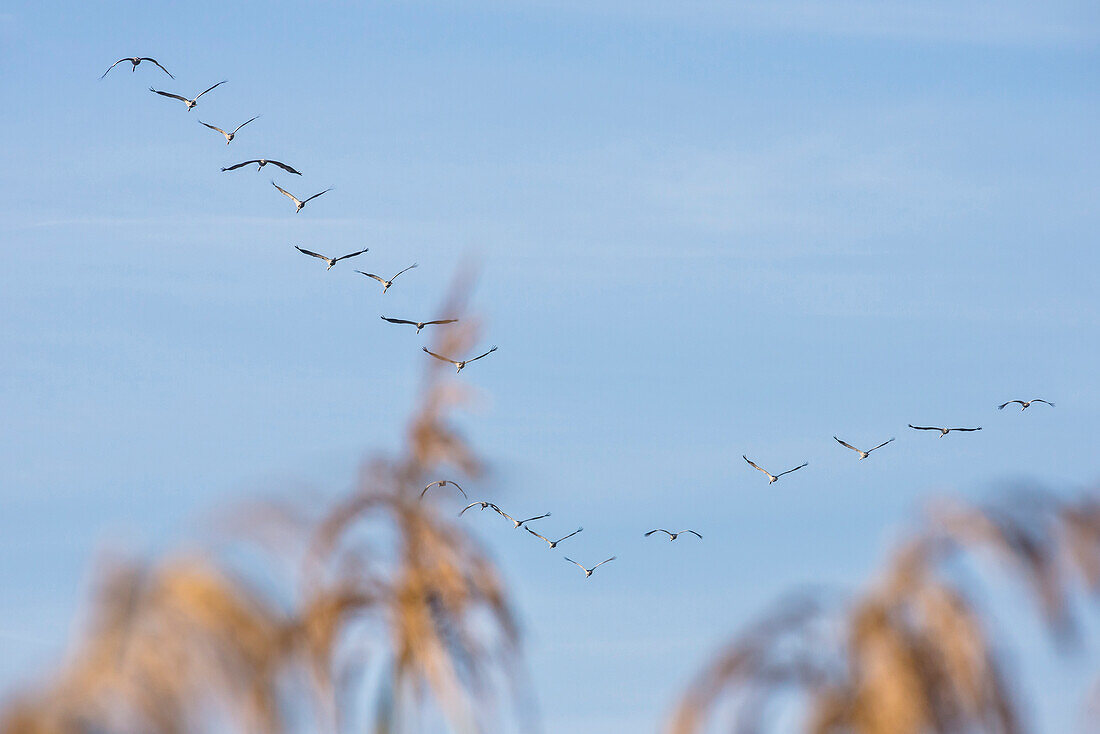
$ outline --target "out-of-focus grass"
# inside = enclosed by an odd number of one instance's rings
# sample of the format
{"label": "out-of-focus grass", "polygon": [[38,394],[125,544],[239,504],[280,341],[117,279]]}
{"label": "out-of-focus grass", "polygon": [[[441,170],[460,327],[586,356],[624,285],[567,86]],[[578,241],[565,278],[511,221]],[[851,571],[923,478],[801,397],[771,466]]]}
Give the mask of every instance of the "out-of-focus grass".
{"label": "out-of-focus grass", "polygon": [[[232,543],[261,545],[268,567],[235,563],[216,550],[180,552],[155,562],[113,561],[98,571],[87,625],[55,674],[19,693],[6,703],[0,721],[2,734],[109,732],[168,734],[203,731],[282,732],[399,731],[441,723],[458,732],[496,731],[517,692],[518,634],[505,589],[492,562],[462,530],[435,510],[433,496],[417,499],[425,483],[444,475],[476,478],[482,465],[448,417],[467,396],[459,383],[444,377],[436,360],[427,360],[421,403],[411,419],[403,456],[371,460],[364,466],[354,490],[329,506],[277,502],[254,504],[228,524],[237,535]],[[470,350],[478,330],[474,320],[464,317],[460,323],[439,331],[438,351],[460,354]],[[452,317],[464,312],[469,279],[459,281],[439,312]]]}
{"label": "out-of-focus grass", "polygon": [[706,731],[758,732],[774,730],[779,709],[803,715],[805,731],[815,734],[961,734],[966,733],[1013,734],[1024,731],[1017,692],[1010,684],[997,651],[1004,647],[991,637],[978,596],[984,566],[977,557],[991,554],[1020,577],[1056,640],[1071,640],[1077,631],[1071,600],[1078,590],[1100,593],[1100,503],[1093,496],[1069,503],[1044,494],[1035,493],[1014,497],[1011,505],[980,508],[945,502],[934,508],[924,525],[887,560],[881,576],[862,593],[839,606],[808,595],[785,601],[714,656],[683,695],[667,729],[672,734],[693,734]]}

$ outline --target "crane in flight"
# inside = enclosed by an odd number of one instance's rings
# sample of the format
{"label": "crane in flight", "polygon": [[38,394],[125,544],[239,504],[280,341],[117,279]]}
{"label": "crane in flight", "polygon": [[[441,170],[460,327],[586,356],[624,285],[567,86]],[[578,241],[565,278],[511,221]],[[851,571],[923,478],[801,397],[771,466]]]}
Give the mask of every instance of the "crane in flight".
{"label": "crane in flight", "polygon": [[203,122],[200,119],[198,122],[208,128],[220,133],[225,137],[227,146],[231,143],[238,131],[243,127],[258,118],[260,116],[254,116],[254,117],[237,126],[232,132],[227,132],[216,126]]}
{"label": "crane in flight", "polygon": [[843,446],[857,452],[860,456],[860,460],[868,458],[869,454],[895,440],[895,438],[892,438],[866,451],[861,450],[835,436],[834,439]]}
{"label": "crane in flight", "polygon": [[498,347],[494,345],[487,351],[479,356],[464,360],[454,360],[435,353],[425,347],[422,348],[423,351],[435,358],[442,361],[448,362],[457,367],[457,373],[460,373],[465,366],[470,363],[478,360],[496,351]]}
{"label": "crane in flight", "polygon": [[1012,400],[998,406],[998,410],[1002,410],[1009,404],[1017,403],[1021,405],[1021,411],[1025,410],[1034,403],[1044,403],[1051,407],[1055,407],[1054,403],[1038,398],[1034,398],[1028,401],[1018,400]]}
{"label": "crane in flight", "polygon": [[295,249],[306,255],[320,259],[327,263],[327,270],[331,269],[337,262],[363,254],[369,251],[369,248],[337,257],[331,258],[321,254],[304,249],[299,246],[295,245]]}
{"label": "crane in flight", "polygon": [[600,566],[606,563],[616,560],[616,556],[613,556],[603,561],[602,561],[591,568],[587,568],[581,564],[567,557],[564,557],[565,560],[581,568],[585,573],[586,579],[590,577],[595,570]]}
{"label": "crane in flight", "polygon": [[103,79],[107,73],[120,63],[127,61],[132,64],[132,71],[135,71],[139,64],[145,61],[150,62],[159,68],[170,77],[174,79],[174,76],[156,60],[150,57],[125,57],[113,63],[103,74],[99,79]]}
{"label": "crane in flight", "polygon": [[292,200],[296,206],[295,213],[299,213],[306,203],[332,190],[332,188],[327,189],[311,196],[304,200],[300,200],[292,194],[279,186],[272,181],[272,185],[280,191],[285,196]]}
{"label": "crane in flight", "polygon": [[755,463],[743,455],[743,459],[752,467],[765,474],[768,478],[769,484],[773,483],[783,476],[803,468],[808,465],[808,462],[775,475],[772,474]]}
{"label": "crane in flight", "polygon": [[702,535],[693,530],[682,530],[674,533],[662,528],[658,528],[645,533],[644,538],[659,532],[662,532],[668,535],[670,541],[674,541],[681,535],[686,533],[694,535],[700,539],[702,539]]}
{"label": "crane in flight", "polygon": [[952,431],[969,432],[982,430],[981,427],[970,428],[956,427],[949,428],[916,426],[908,424],[910,428],[915,430],[936,431],[940,431],[940,439]]}
{"label": "crane in flight", "polygon": [[556,547],[559,543],[583,531],[583,527],[578,527],[578,529],[571,533],[556,540],[552,540],[544,536],[528,527],[524,528],[531,534],[541,539],[548,544],[549,548],[552,549]]}
{"label": "crane in flight", "polygon": [[223,80],[201,92],[193,98],[189,99],[180,95],[163,91],[157,90],[152,87],[148,88],[153,92],[162,96],[179,100],[185,103],[187,111],[191,111],[197,104],[197,100],[206,93],[225,83],[228,80]]}

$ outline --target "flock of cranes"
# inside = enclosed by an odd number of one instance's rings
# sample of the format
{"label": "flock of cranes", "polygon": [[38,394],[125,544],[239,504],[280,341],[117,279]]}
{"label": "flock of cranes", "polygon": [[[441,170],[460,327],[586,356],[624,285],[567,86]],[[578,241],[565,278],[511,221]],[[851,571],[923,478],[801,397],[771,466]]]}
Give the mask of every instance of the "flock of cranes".
{"label": "flock of cranes", "polygon": [[[461,518],[471,508],[490,509],[513,524],[514,529],[522,528],[554,549],[562,542],[582,532],[583,527],[557,539],[548,538],[530,527],[529,523],[552,516],[550,512],[518,520],[492,502],[479,500],[466,505],[458,514]],[[300,176],[301,172],[287,164],[273,159],[258,158],[244,161],[219,169],[226,173],[255,163],[258,172],[270,164],[290,174]],[[415,321],[388,317],[382,314],[381,319],[391,324],[415,326],[417,335],[427,326],[440,326],[456,323],[459,319],[449,318],[421,321]],[[442,355],[423,347],[425,353],[436,359],[454,365],[458,374],[469,364],[492,354],[499,348],[495,345],[478,356],[461,360]],[[149,87],[157,95],[182,101],[188,112],[197,106],[199,98],[225,83],[224,79],[191,98]],[[369,248],[335,257],[331,257],[293,245],[300,253],[324,261],[329,271],[340,261],[357,257],[368,252]],[[172,79],[176,78],[155,59],[148,57],[124,57],[113,63],[99,79],[105,78],[112,69],[124,62],[130,62],[134,73],[143,62],[150,62]],[[766,476],[770,486],[784,476],[809,466],[808,461],[776,474],[770,473],[743,454],[743,459],[748,465]],[[354,271],[380,283],[384,295],[399,276],[419,266],[414,262],[388,279],[375,274],[359,270]],[[968,432],[981,431],[982,427],[954,427],[920,426],[908,424],[910,429],[921,431],[938,431],[941,439],[952,432]],[[258,114],[238,125],[231,132],[199,120],[200,124],[224,136],[227,146],[232,143],[241,129],[258,119]],[[301,200],[271,180],[275,188],[295,204],[295,213],[299,213],[307,203],[329,192],[331,187]],[[861,462],[871,454],[896,440],[892,438],[864,451],[834,435],[840,445],[857,453]],[[646,538],[662,532],[673,542],[682,535],[692,535],[701,541],[703,536],[695,530],[688,529],[675,532],[662,528],[655,528],[644,533]],[[454,487],[464,498],[469,499],[465,490],[453,480],[441,479],[430,483],[419,493],[422,500],[432,488]],[[999,411],[1011,404],[1019,404],[1022,412],[1035,403],[1042,403],[1053,408],[1055,404],[1039,397],[1028,400],[1010,400],[997,406]],[[579,567],[589,579],[597,568],[616,559],[614,555],[589,568],[563,555],[564,560]]]}

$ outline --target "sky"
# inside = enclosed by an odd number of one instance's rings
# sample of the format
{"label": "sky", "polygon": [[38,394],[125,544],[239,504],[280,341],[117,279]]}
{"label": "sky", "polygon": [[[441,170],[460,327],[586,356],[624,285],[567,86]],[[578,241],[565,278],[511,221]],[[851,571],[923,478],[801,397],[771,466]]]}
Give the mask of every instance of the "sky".
{"label": "sky", "polygon": [[[537,528],[560,536],[583,524],[567,553],[586,564],[618,555],[589,580],[535,540],[474,515],[468,524],[501,566],[524,625],[526,653],[546,732],[657,731],[690,678],[717,648],[787,591],[810,584],[855,591],[935,496],[994,500],[1032,481],[1068,496],[1098,483],[1100,209],[1100,6],[1090,2],[578,2],[65,3],[13,1],[0,11],[0,252],[0,662],[0,693],[52,667],[73,632],[93,561],[106,547],[150,555],[189,538],[218,510],[246,496],[348,489],[364,456],[395,448],[420,383],[424,339],[377,317],[426,318],[461,262],[481,264],[473,306],[497,352],[460,375],[484,397],[461,425],[493,469],[475,490],[522,514],[554,513]],[[1057,657],[1030,611],[1001,617],[1029,718],[1039,732],[1083,731],[1082,696],[1096,672],[1097,641]],[[219,173],[219,167],[263,155],[300,169],[302,178],[267,169]],[[371,251],[330,271],[293,251],[294,244],[325,253]],[[97,78],[117,57],[154,55],[177,79],[146,65]],[[419,261],[386,295],[351,269],[390,273]],[[740,459],[744,453],[774,472],[808,461],[809,467],[771,486]],[[705,541],[660,542],[641,533],[653,527],[696,528]],[[191,113],[147,87],[192,95],[225,78]],[[984,431],[938,439],[905,425],[981,425]],[[300,196],[334,187],[299,213],[268,184],[271,178]],[[996,411],[1005,399],[1049,398],[1058,408]],[[230,128],[259,113],[230,146],[196,120]],[[862,463],[831,436],[862,446],[897,440]]]}

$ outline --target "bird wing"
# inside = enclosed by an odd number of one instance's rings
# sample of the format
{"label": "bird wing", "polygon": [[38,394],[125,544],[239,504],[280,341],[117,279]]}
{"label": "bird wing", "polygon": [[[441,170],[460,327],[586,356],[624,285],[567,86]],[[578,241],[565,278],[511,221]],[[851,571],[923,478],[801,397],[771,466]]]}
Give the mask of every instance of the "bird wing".
{"label": "bird wing", "polygon": [[977,427],[973,428],[952,428],[948,430],[956,431],[969,432],[982,430],[982,427]]}
{"label": "bird wing", "polygon": [[330,259],[325,256],[305,249],[295,245],[295,249],[304,254],[320,259],[327,261]]}
{"label": "bird wing", "polygon": [[489,505],[495,511],[503,517],[515,523],[515,519],[502,510],[494,504]]}
{"label": "bird wing", "polygon": [[195,101],[206,93],[223,84],[228,80],[223,80],[208,88],[196,96],[193,101]]}
{"label": "bird wing", "polygon": [[374,274],[356,270],[355,272],[359,273],[365,276],[372,278],[381,283],[385,284],[387,282],[379,276]]}
{"label": "bird wing", "polygon": [[533,535],[543,540],[549,544],[551,541],[547,538],[529,528],[525,526],[524,530],[526,530]]}
{"label": "bird wing", "polygon": [[175,99],[186,102],[191,101],[182,96],[176,94],[154,89],[155,88],[149,87],[150,91],[157,93],[159,95]]}
{"label": "bird wing", "polygon": [[474,358],[466,360],[467,363],[480,359],[496,351],[498,348],[495,344],[486,352]]}
{"label": "bird wing", "polygon": [[259,160],[249,160],[227,167],[220,168],[222,172],[235,170],[244,166],[255,163],[259,163]]}
{"label": "bird wing", "polygon": [[699,533],[693,530],[685,530],[680,532],[682,533],[680,534],[687,533],[692,534],[698,537],[698,538],[702,539],[702,535]]}
{"label": "bird wing", "polygon": [[565,560],[577,566],[583,570],[587,573],[589,570],[579,563],[567,557],[562,556]]}
{"label": "bird wing", "polygon": [[888,440],[871,449],[869,449],[868,453],[869,453],[882,447],[895,440],[895,438],[892,438]]}
{"label": "bird wing", "polygon": [[922,430],[932,430],[941,431],[942,429],[937,427],[933,427],[915,426],[911,424],[907,424],[911,429]]}
{"label": "bird wing", "polygon": [[781,474],[776,475],[777,478],[787,474],[791,473],[807,466],[809,462],[807,462],[794,468],[785,471],[780,473]]}
{"label": "bird wing", "polygon": [[425,347],[422,347],[422,350],[437,359],[453,364],[457,365],[459,363],[449,358],[444,357],[429,350]]}
{"label": "bird wing", "polygon": [[480,501],[476,501],[471,503],[464,508],[460,511],[459,516],[461,516],[464,512],[473,507],[477,505],[483,505],[483,508],[489,504]]}
{"label": "bird wing", "polygon": [[296,175],[302,175],[301,173],[290,166],[280,162],[272,160],[266,161],[270,164],[276,165],[289,173]]}
{"label": "bird wing", "polygon": [[294,195],[284,189],[280,187],[272,181],[272,185],[276,188],[285,196],[286,196],[296,203],[296,204],[301,203]]}
{"label": "bird wing", "polygon": [[124,61],[128,61],[132,60],[128,57],[126,58],[120,59],[112,64],[101,76],[100,79],[104,78],[110,70],[114,68],[118,64]]}
{"label": "bird wing", "polygon": [[451,323],[459,321],[457,319],[445,319],[441,320],[435,320],[423,322],[424,325],[438,325]]}
{"label": "bird wing", "polygon": [[246,125],[258,118],[260,116],[254,116],[254,117],[239,125],[234,129],[233,134],[234,134]]}
{"label": "bird wing", "polygon": [[1002,410],[1008,405],[1014,403],[1018,403],[1022,405],[1025,404],[1020,400],[1010,400],[998,406],[998,410]]}
{"label": "bird wing", "polygon": [[663,532],[671,536],[672,534],[671,532],[661,528],[658,528],[645,533],[643,537],[648,537],[653,534],[659,532]]}
{"label": "bird wing", "polygon": [[583,527],[579,527],[578,529],[571,533],[553,542],[559,543],[566,539],[575,535],[583,531]]}
{"label": "bird wing", "polygon": [[352,258],[365,253],[369,251],[369,247],[364,249],[356,252],[351,253],[335,258],[334,262],[346,259]]}
{"label": "bird wing", "polygon": [[208,124],[199,120],[198,122],[203,125],[222,134],[224,137],[228,134],[220,128],[213,125]]}
{"label": "bird wing", "polygon": [[838,437],[834,436],[835,440],[842,445],[856,452],[860,452],[860,450],[848,443],[838,438]]}
{"label": "bird wing", "polygon": [[525,519],[519,522],[521,525],[538,519],[542,519],[546,517],[550,517],[552,513],[546,513],[541,515]]}
{"label": "bird wing", "polygon": [[391,278],[391,282],[397,278],[401,274],[411,269],[419,267],[417,262],[411,265],[400,271]]}
{"label": "bird wing", "polygon": [[606,563],[617,559],[613,556],[603,561],[602,561],[594,566],[592,568],[593,571],[600,566]]}
{"label": "bird wing", "polygon": [[303,204],[324,194],[333,189],[330,188],[315,194],[311,196],[302,202]]}
{"label": "bird wing", "polygon": [[407,321],[409,320],[398,319],[381,316],[382,319],[388,322],[396,324],[400,324],[417,325],[417,322]]}
{"label": "bird wing", "polygon": [[751,466],[761,472],[767,474],[765,475],[771,476],[770,473],[763,469],[743,455],[743,459]]}
{"label": "bird wing", "polygon": [[1031,401],[1032,402],[1038,402],[1046,404],[1051,407],[1055,407],[1055,405],[1051,402],[1047,401],[1043,399],[1036,398]]}
{"label": "bird wing", "polygon": [[151,62],[167,74],[169,77],[174,79],[174,76],[164,67],[160,63],[154,59],[150,57],[141,57],[138,61],[149,61]]}

